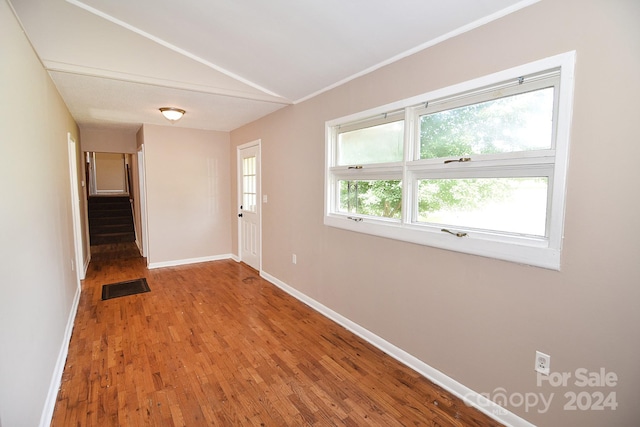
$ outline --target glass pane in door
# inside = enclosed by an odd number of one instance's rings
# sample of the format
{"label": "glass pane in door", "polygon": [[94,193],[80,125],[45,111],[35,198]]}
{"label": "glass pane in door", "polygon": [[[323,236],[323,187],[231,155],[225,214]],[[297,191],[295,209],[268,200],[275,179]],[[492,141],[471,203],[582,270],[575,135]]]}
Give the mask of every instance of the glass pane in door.
{"label": "glass pane in door", "polygon": [[257,195],[256,174],[256,156],[243,158],[242,165],[242,209],[246,211],[256,212]]}

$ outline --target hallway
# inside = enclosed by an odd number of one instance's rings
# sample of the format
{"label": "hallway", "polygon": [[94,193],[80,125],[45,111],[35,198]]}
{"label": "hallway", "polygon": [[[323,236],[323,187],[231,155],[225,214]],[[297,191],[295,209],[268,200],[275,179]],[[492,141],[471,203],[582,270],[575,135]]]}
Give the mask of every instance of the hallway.
{"label": "hallway", "polygon": [[[93,257],[85,280],[66,365],[51,426],[220,426],[253,425],[257,426],[344,425],[349,426],[454,425],[494,426],[498,424],[432,384],[417,374],[260,278],[256,271],[240,263],[228,260],[151,270],[146,270],[145,261],[126,244],[92,247]],[[101,301],[101,285],[146,277],[152,292]]]}

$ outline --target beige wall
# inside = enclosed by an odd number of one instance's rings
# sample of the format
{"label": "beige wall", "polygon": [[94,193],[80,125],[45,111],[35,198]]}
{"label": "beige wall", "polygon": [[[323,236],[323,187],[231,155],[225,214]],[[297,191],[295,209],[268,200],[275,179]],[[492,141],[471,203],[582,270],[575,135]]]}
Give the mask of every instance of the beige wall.
{"label": "beige wall", "polygon": [[96,193],[127,193],[125,174],[125,161],[124,154],[110,153],[95,153],[95,165]]}
{"label": "beige wall", "polygon": [[79,143],[77,128],[56,89],[31,48],[6,2],[0,1],[0,49],[2,60],[0,71],[0,184],[2,199],[0,214],[0,423],[3,427],[31,427],[39,425],[43,412],[51,410],[56,397],[55,381],[60,379],[63,360],[59,358],[66,343],[65,334],[78,291],[76,273],[71,269],[74,258],[67,132]]}
{"label": "beige wall", "polygon": [[148,264],[177,263],[188,260],[209,259],[220,256],[227,256],[231,253],[230,216],[230,172],[229,157],[230,145],[228,133],[152,125],[144,125],[142,136],[145,149],[146,196],[148,218]]}
{"label": "beige wall", "polygon": [[[509,397],[519,393],[555,394],[548,411],[509,404],[505,408],[540,426],[635,426],[640,418],[640,363],[640,339],[636,328],[640,325],[640,205],[637,186],[640,178],[637,120],[640,84],[640,2],[633,0],[543,0],[535,5],[388,66],[303,103],[284,109],[231,133],[232,147],[260,138],[262,142],[263,191],[270,200],[263,207],[263,267],[264,271],[366,328],[475,391],[492,395],[502,387]],[[325,121],[571,50],[577,50],[576,77],[562,270],[558,272],[344,231],[323,226],[324,126]],[[617,410],[593,411],[565,411],[566,392],[616,392]],[[552,371],[573,374],[566,387],[537,386],[533,367],[535,350],[550,353]],[[575,370],[581,368],[597,372],[601,367],[619,376],[616,388],[580,388],[575,385]],[[297,253],[297,265],[291,263],[291,253]]]}
{"label": "beige wall", "polygon": [[99,129],[88,127],[81,128],[82,146],[82,151],[87,152],[120,153],[128,153],[132,154],[136,152],[136,130]]}

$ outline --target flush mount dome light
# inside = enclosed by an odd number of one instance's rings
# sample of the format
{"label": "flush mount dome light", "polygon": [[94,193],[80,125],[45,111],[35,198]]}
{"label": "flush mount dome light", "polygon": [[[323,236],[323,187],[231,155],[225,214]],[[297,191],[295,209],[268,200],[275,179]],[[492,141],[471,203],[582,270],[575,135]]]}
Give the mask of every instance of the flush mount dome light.
{"label": "flush mount dome light", "polygon": [[185,114],[185,110],[177,108],[171,107],[164,107],[159,109],[166,119],[167,119],[172,122],[178,121]]}

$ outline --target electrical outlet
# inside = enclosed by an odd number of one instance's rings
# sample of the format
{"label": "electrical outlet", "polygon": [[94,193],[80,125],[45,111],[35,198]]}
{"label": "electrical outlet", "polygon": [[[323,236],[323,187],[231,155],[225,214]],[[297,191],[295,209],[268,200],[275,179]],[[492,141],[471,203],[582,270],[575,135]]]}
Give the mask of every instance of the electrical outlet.
{"label": "electrical outlet", "polygon": [[545,375],[549,375],[550,371],[550,356],[541,352],[537,351],[536,350],[535,367],[535,371],[541,374]]}
{"label": "electrical outlet", "polygon": [[292,254],[292,262],[293,264],[297,264],[297,258],[296,254]]}

